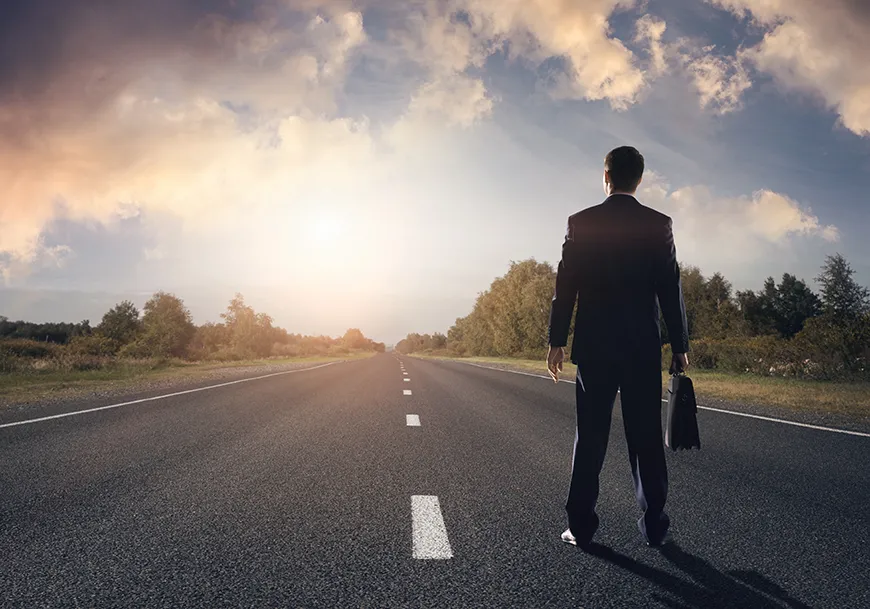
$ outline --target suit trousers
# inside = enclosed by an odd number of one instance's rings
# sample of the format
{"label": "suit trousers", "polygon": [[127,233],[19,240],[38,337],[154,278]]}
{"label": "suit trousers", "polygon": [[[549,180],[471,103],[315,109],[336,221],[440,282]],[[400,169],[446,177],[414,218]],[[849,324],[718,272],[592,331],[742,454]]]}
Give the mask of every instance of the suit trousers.
{"label": "suit trousers", "polygon": [[637,524],[646,540],[656,543],[663,539],[669,525],[669,519],[664,510],[667,495],[668,481],[661,426],[662,384],[660,355],[611,361],[590,360],[578,362],[576,385],[576,430],[571,481],[566,505],[569,527],[578,542],[590,542],[599,524],[595,508],[599,493],[599,478],[608,445],[613,405],[619,390],[628,453],[637,501],[643,513]]}

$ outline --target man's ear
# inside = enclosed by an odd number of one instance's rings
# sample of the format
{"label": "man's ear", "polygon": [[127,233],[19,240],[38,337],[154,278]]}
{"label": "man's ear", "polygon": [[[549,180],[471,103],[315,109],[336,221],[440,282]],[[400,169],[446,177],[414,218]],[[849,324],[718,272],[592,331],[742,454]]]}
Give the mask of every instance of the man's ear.
{"label": "man's ear", "polygon": [[611,182],[609,171],[605,169],[604,172],[604,181],[606,184],[610,184]]}
{"label": "man's ear", "polygon": [[644,177],[641,177],[637,184],[636,189],[642,184],[643,178]]}

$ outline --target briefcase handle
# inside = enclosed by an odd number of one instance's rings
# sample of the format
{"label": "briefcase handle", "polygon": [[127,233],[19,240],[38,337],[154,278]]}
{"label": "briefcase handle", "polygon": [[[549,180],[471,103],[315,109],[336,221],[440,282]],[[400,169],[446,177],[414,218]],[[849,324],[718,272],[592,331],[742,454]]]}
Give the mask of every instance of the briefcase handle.
{"label": "briefcase handle", "polygon": [[673,363],[672,361],[669,370],[669,374],[672,376],[686,376],[686,373],[687,374],[685,370],[679,371],[676,370]]}

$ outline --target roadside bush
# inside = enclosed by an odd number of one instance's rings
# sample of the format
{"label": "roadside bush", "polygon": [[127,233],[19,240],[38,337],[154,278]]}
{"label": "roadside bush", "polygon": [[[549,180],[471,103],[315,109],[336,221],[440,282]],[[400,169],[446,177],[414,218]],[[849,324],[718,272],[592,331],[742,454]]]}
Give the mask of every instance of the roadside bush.
{"label": "roadside bush", "polygon": [[35,359],[51,357],[55,355],[62,347],[54,343],[36,341],[25,339],[0,340],[0,357],[6,357]]}
{"label": "roadside bush", "polygon": [[118,352],[120,345],[118,341],[99,334],[93,334],[93,335],[73,337],[63,351],[76,355],[103,356],[105,357],[114,355]]}
{"label": "roadside bush", "polygon": [[[765,376],[789,377],[809,380],[844,381],[870,380],[867,364],[870,359],[870,344],[866,339],[867,330],[859,327],[839,327],[816,319],[808,320],[806,328],[793,339],[789,340],[771,336],[764,336],[746,339],[709,340],[701,339],[691,341],[689,357],[691,366],[696,369],[735,373],[747,373]],[[662,351],[662,368],[667,371],[671,360],[671,348],[667,344]]]}
{"label": "roadside bush", "polygon": [[293,344],[275,343],[272,348],[272,355],[276,357],[296,357],[304,354],[298,344]]}
{"label": "roadside bush", "polygon": [[331,356],[340,356],[349,354],[350,350],[346,347],[341,345],[332,345],[327,349],[327,354]]}

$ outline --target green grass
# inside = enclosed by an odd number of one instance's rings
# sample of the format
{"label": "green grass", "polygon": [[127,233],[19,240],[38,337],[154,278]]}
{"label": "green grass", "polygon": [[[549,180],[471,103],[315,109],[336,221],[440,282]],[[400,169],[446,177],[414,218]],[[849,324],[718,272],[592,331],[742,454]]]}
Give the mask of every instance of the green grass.
{"label": "green grass", "polygon": [[72,397],[80,393],[108,388],[119,389],[139,381],[175,381],[194,380],[216,370],[237,369],[261,365],[302,364],[312,364],[371,357],[375,353],[355,353],[341,356],[316,356],[269,358],[226,362],[189,362],[181,360],[156,361],[146,360],[126,360],[120,359],[101,369],[70,372],[54,370],[36,370],[23,373],[0,374],[0,403],[34,401],[46,396],[59,394]]}
{"label": "green grass", "polygon": [[[870,383],[825,382],[741,374],[733,374],[690,368],[689,373],[694,383],[699,402],[707,398],[717,399],[737,403],[773,406],[810,413],[820,412],[863,417],[870,417]],[[548,375],[544,361],[504,358],[477,357],[459,358],[415,354],[413,356],[429,357],[435,359],[456,359],[483,364],[498,364],[521,370],[539,373],[542,377]],[[573,364],[565,363],[562,378],[572,379],[576,374],[576,368]],[[663,388],[667,382],[668,374],[663,371]]]}

